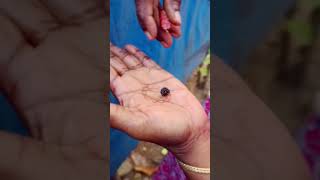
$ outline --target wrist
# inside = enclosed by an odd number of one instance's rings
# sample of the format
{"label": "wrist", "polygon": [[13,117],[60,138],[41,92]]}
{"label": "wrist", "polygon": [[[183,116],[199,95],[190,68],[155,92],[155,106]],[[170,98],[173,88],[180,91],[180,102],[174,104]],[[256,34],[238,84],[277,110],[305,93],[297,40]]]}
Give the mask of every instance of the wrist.
{"label": "wrist", "polygon": [[172,151],[175,155],[178,160],[186,164],[197,167],[205,168],[209,168],[210,166],[210,122],[208,121],[205,126],[198,135],[192,138],[182,146],[176,148],[172,148]]}

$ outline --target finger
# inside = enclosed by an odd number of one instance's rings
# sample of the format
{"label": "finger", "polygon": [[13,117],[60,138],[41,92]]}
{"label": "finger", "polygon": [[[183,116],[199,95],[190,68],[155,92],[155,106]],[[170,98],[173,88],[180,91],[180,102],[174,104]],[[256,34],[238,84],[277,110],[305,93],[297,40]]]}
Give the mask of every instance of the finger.
{"label": "finger", "polygon": [[119,76],[119,75],[115,69],[113,68],[115,67],[110,66],[110,84],[112,85],[114,82]]}
{"label": "finger", "polygon": [[126,72],[129,70],[127,66],[116,56],[112,53],[110,53],[110,66],[113,67],[113,68],[117,73],[118,74],[122,76]]}
{"label": "finger", "polygon": [[168,30],[173,37],[177,38],[181,36],[181,26],[180,25],[176,25],[172,24],[170,29]]}
{"label": "finger", "polygon": [[172,45],[173,41],[171,34],[167,31],[164,30],[160,28],[158,32],[158,34],[157,38],[163,46],[163,47],[168,48]]}
{"label": "finger", "polygon": [[164,0],[164,9],[166,12],[169,19],[171,23],[178,25],[182,24],[181,23],[181,19],[180,10],[181,0]]}
{"label": "finger", "polygon": [[77,24],[91,20],[91,19],[106,16],[106,1],[96,0],[92,0],[88,1],[84,0],[67,0],[69,1],[63,0],[41,0],[45,5],[50,13],[54,15],[59,21],[60,22],[64,24]]}
{"label": "finger", "polygon": [[145,117],[142,116],[133,111],[128,108],[121,106],[113,104],[110,104],[110,123],[111,127],[125,132],[131,136],[138,139],[142,140],[145,138],[143,133],[143,129],[145,129]]}
{"label": "finger", "polygon": [[144,32],[149,40],[152,40],[156,38],[158,33],[157,26],[156,22],[154,18],[154,1],[147,0],[149,1],[143,0],[136,0],[136,9],[139,22]]}
{"label": "finger", "polygon": [[115,83],[119,76],[119,75],[116,71],[111,65],[110,67],[110,88],[113,93],[116,94],[116,83]]}
{"label": "finger", "polygon": [[7,17],[3,16],[0,15],[0,37],[1,41],[0,46],[1,51],[0,56],[0,77],[5,77],[3,73],[7,70],[8,67],[7,67],[9,63],[16,54],[16,53],[20,52],[21,48],[25,45],[28,45],[23,36],[23,35],[16,25]]}
{"label": "finger", "polygon": [[122,80],[121,79],[120,77],[119,79],[119,75],[116,71],[111,65],[110,68],[110,88],[114,95],[118,95],[117,90],[118,89],[120,88],[121,90],[121,87],[125,86]]}
{"label": "finger", "polygon": [[139,65],[142,65],[139,60],[125,49],[122,49],[115,46],[110,46],[110,49],[113,54],[114,52],[114,55],[118,56],[126,66],[130,69],[135,69],[139,67],[141,66]]}
{"label": "finger", "polygon": [[58,23],[54,17],[46,10],[45,6],[37,0],[35,0],[31,3],[28,1],[12,0],[10,1],[0,1],[0,9],[1,13],[9,17],[19,27],[20,31],[24,33],[25,37],[32,45],[36,46],[39,42],[45,38],[50,30],[58,27]]}
{"label": "finger", "polygon": [[[0,84],[4,83],[5,91],[8,95],[10,101],[14,102],[15,106],[23,107],[32,106],[48,99],[58,96],[63,96],[67,94],[77,94],[77,92],[88,91],[94,89],[107,88],[108,78],[105,74],[106,68],[106,64],[104,51],[106,46],[102,45],[106,42],[102,35],[104,30],[99,27],[104,27],[102,21],[100,21],[84,25],[80,29],[78,28],[62,33],[52,34],[42,46],[34,52],[35,49],[28,45],[20,45],[14,50],[12,56],[8,59],[9,64],[4,65],[6,71],[0,71],[0,74],[6,75],[1,77]],[[53,81],[64,84],[63,86],[59,87],[51,83]],[[9,32],[2,33],[0,29],[0,36],[9,36]],[[35,86],[29,84],[35,83],[42,88],[38,88],[34,89]],[[71,86],[66,85],[65,82],[73,82]],[[9,45],[12,41],[7,44],[3,44],[4,46]],[[1,44],[6,42],[2,40]],[[48,65],[47,67],[43,63]]]}
{"label": "finger", "polygon": [[[33,48],[25,38],[23,33],[16,23],[10,18],[8,16],[0,15],[0,37],[1,41],[0,46],[1,51],[0,56],[0,90],[1,90],[11,95],[12,91],[15,87],[15,82],[11,79],[11,75],[9,73],[12,69],[15,59],[19,56],[24,52],[33,50]],[[21,70],[16,72],[22,72]],[[25,67],[24,65],[20,67]]]}
{"label": "finger", "polygon": [[144,53],[134,46],[132,45],[127,45],[126,48],[128,52],[129,52],[139,59],[139,60],[143,65],[147,67],[152,68],[157,67],[155,68],[160,68],[153,60]]}
{"label": "finger", "polygon": [[119,77],[118,73],[116,71],[113,67],[110,67],[110,82],[114,81],[115,79]]}

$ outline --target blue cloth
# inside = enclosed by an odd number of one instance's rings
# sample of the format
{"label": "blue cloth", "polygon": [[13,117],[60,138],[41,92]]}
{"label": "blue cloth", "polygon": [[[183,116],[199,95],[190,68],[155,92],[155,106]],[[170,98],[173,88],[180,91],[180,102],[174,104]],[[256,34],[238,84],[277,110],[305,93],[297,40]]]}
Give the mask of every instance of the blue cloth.
{"label": "blue cloth", "polygon": [[19,118],[15,112],[13,107],[11,105],[7,100],[4,95],[0,94],[0,130],[5,130],[10,132],[17,133],[23,135],[28,135],[28,132],[24,125],[19,120]]}
{"label": "blue cloth", "polygon": [[[181,5],[182,27],[182,36],[181,38],[174,40],[173,46],[168,49],[162,47],[159,42],[147,40],[140,26],[136,16],[135,4],[133,0],[110,0],[110,39],[112,43],[120,47],[122,47],[127,44],[132,44],[136,46],[157,62],[162,67],[171,73],[180,80],[185,81],[195,67],[201,63],[210,45],[210,2],[206,0],[183,0]],[[111,139],[110,146],[110,170],[112,176],[120,164],[129,154],[132,149],[136,146],[137,142],[121,132],[111,129],[110,138]],[[111,102],[116,102],[115,98],[110,96]]]}

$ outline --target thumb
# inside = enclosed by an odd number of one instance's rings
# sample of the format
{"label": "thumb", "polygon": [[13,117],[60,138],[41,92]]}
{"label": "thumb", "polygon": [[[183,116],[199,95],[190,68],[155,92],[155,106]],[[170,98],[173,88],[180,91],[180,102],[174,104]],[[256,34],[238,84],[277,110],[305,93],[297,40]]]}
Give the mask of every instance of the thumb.
{"label": "thumb", "polygon": [[129,135],[137,139],[141,140],[145,140],[149,137],[144,133],[145,127],[145,117],[137,112],[138,111],[132,111],[134,110],[119,105],[113,104],[110,103],[110,121],[111,127],[125,132]]}
{"label": "thumb", "polygon": [[74,161],[66,161],[67,158],[71,158],[63,149],[58,147],[54,145],[46,144],[34,139],[29,138],[0,131],[0,165],[1,179],[28,180],[38,180],[47,179],[49,175],[52,179],[61,179],[62,175],[64,177],[77,178],[73,176],[69,176],[75,174],[73,164],[74,166]]}
{"label": "thumb", "polygon": [[180,8],[181,4],[181,0],[164,0],[164,8],[170,21],[171,22],[177,25],[180,25],[182,20],[181,19]]}

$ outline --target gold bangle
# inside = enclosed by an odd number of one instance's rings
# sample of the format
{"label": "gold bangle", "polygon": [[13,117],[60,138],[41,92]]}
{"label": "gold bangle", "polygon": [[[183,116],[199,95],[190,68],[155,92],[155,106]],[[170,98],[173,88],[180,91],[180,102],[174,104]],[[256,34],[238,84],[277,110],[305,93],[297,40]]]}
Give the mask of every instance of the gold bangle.
{"label": "gold bangle", "polygon": [[186,164],[178,160],[177,161],[181,166],[183,169],[193,172],[197,173],[206,174],[210,174],[210,168],[202,168],[196,167],[189,165]]}

